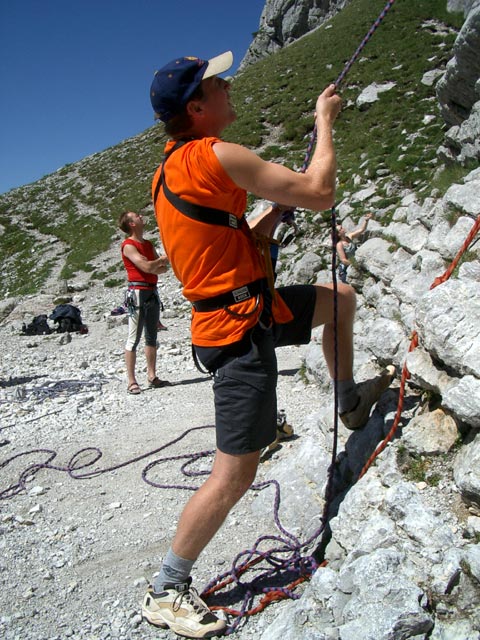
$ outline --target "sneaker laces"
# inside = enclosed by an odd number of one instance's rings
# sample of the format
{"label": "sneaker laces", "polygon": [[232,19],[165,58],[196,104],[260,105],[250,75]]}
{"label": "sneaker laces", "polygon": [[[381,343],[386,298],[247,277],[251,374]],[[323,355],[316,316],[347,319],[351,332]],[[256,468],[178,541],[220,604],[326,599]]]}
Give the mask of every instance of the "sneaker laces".
{"label": "sneaker laces", "polygon": [[187,603],[193,607],[195,613],[202,616],[206,613],[211,613],[210,610],[200,598],[198,591],[194,587],[190,587],[189,589],[181,592],[177,595],[173,603],[172,608],[175,612],[179,610],[184,598]]}

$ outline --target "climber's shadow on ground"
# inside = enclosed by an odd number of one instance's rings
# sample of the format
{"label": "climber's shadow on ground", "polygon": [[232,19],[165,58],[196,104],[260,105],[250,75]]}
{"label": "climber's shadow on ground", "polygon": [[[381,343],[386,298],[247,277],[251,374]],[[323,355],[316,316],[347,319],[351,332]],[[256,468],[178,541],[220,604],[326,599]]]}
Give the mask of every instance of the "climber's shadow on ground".
{"label": "climber's shadow on ground", "polygon": [[251,573],[247,572],[239,578],[239,584],[233,582],[214,593],[205,597],[209,607],[223,607],[231,609],[236,606],[240,611],[247,589],[252,595],[264,595],[270,589],[274,587],[276,591],[283,588],[288,589],[294,581],[298,579],[298,573],[286,570],[275,572],[271,575],[262,574],[255,578],[255,566],[252,566]]}
{"label": "climber's shadow on ground", "polygon": [[[170,382],[164,386],[167,387],[183,386],[200,383],[212,380],[208,373],[205,375],[200,377],[200,376],[193,378]],[[152,391],[156,391],[153,388]]]}
{"label": "climber's shadow on ground", "polygon": [[[193,384],[201,383],[213,379],[206,371],[204,376],[187,379],[171,382],[167,385],[172,387],[177,386],[183,386]],[[284,376],[293,377],[298,373],[299,369],[297,367],[292,369],[284,369],[279,371],[278,374],[280,376]],[[0,385],[1,387],[1,380]]]}

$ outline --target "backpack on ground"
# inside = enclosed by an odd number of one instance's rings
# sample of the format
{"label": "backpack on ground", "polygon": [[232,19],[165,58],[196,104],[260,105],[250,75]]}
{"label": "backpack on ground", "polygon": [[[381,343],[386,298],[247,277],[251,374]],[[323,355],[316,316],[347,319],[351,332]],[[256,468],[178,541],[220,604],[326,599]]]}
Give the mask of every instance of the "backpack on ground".
{"label": "backpack on ground", "polygon": [[84,332],[84,327],[81,316],[81,313],[79,309],[73,305],[66,303],[57,305],[52,313],[50,314],[49,319],[53,320],[57,325],[57,332],[63,333],[66,332]]}
{"label": "backpack on ground", "polygon": [[23,322],[22,329],[22,333],[25,335],[47,335],[53,332],[48,324],[47,319],[47,315],[41,314],[42,315],[35,316],[31,322],[27,325]]}

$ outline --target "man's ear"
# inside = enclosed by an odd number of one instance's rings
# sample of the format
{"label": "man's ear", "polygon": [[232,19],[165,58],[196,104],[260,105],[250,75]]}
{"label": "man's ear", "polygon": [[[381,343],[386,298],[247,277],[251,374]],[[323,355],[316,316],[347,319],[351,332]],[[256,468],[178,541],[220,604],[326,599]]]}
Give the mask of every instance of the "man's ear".
{"label": "man's ear", "polygon": [[186,107],[187,113],[190,117],[194,117],[200,115],[203,111],[203,106],[201,101],[199,100],[190,100],[192,101],[188,102]]}

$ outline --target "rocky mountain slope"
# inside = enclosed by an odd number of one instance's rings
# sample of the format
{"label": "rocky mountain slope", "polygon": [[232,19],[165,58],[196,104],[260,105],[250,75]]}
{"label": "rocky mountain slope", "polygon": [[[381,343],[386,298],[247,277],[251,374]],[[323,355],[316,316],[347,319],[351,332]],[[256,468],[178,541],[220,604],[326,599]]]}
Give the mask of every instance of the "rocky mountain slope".
{"label": "rocky mountain slope", "polygon": [[302,36],[319,27],[327,20],[347,5],[352,0],[267,0],[260,18],[259,28],[240,65],[240,70],[253,63],[273,53],[297,40]]}
{"label": "rocky mountain slope", "polygon": [[[369,378],[391,361],[399,373],[362,430],[351,434],[339,425],[336,451],[332,387],[323,362],[320,331],[308,347],[279,350],[279,400],[297,436],[266,458],[259,471],[257,486],[241,501],[196,566],[195,581],[199,589],[230,570],[238,553],[257,548],[287,562],[287,568],[260,579],[260,586],[286,587],[294,580],[299,557],[328,562],[292,592],[299,600],[283,600],[242,621],[235,636],[246,639],[397,640],[406,638],[478,640],[480,580],[480,257],[478,224],[480,220],[478,134],[479,75],[464,52],[478,47],[480,5],[462,2],[466,18],[449,57],[447,73],[442,63],[447,26],[424,18],[415,38],[430,30],[441,53],[413,79],[422,123],[416,130],[397,113],[403,140],[401,149],[383,149],[383,165],[372,158],[366,145],[355,171],[347,178],[343,169],[347,156],[340,138],[338,218],[350,230],[367,210],[375,213],[347,275],[358,296],[355,336],[357,381]],[[172,634],[142,624],[138,607],[146,584],[166,549],[186,494],[178,486],[196,486],[201,479],[183,476],[181,471],[208,472],[212,439],[211,383],[194,369],[189,354],[188,307],[171,272],[160,283],[168,331],[159,335],[159,375],[175,382],[172,387],[134,397],[126,396],[123,360],[124,317],[109,316],[122,297],[117,236],[105,238],[106,248],[87,259],[91,268],[64,274],[58,261],[42,291],[18,296],[13,288],[0,302],[1,367],[0,372],[0,581],[0,630],[6,639],[171,638]],[[76,232],[97,212],[96,196],[113,188],[111,176],[124,171],[121,160],[145,152],[141,162],[153,163],[154,150],[143,143],[159,133],[148,131],[134,151],[127,142],[98,159],[93,157],[65,170],[63,187],[51,176],[39,186],[38,199],[55,192],[65,200],[84,202]],[[298,234],[280,253],[279,283],[331,281],[328,215],[298,211]],[[448,185],[429,187],[424,177],[407,183],[389,168],[390,156],[408,155],[413,144],[427,143],[428,130],[458,93],[458,77],[468,77],[469,104],[462,99],[462,121],[449,130],[432,170],[440,175],[440,162],[451,162]],[[21,324],[37,313],[49,313],[58,300],[69,298],[80,307],[90,333],[28,337],[20,335]],[[23,243],[30,232],[37,239],[34,253],[55,261],[71,240],[57,227],[52,248],[52,228],[38,223],[34,201],[28,204],[29,223],[21,216],[22,206],[9,210]],[[377,117],[395,89],[377,90],[389,80],[385,75],[378,84],[345,89],[346,108],[335,135],[339,139],[352,111]],[[226,589],[208,601],[239,609],[244,603],[241,589]],[[272,566],[261,563],[241,578],[247,584]],[[323,520],[327,482],[330,486],[327,527]],[[148,208],[148,191],[139,191],[138,204]],[[97,222],[99,233],[108,228],[108,216]],[[375,448],[383,449],[362,474]],[[20,195],[13,193],[2,199],[4,206]],[[12,230],[12,220],[1,219],[7,233]],[[30,189],[19,191],[25,207]],[[133,169],[132,182],[146,180]],[[368,50],[361,70],[367,76]],[[261,61],[255,75],[264,73]]]}

